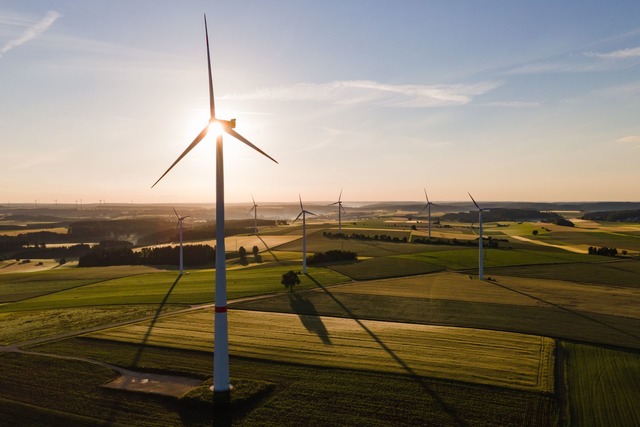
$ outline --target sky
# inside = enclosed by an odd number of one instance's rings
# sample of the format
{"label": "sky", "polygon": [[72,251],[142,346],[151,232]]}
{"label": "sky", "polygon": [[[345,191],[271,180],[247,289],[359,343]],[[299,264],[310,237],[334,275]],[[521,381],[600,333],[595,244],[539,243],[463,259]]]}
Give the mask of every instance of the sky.
{"label": "sky", "polygon": [[472,0],[464,1],[392,0],[245,0],[223,1],[3,0],[0,4],[0,203],[100,203],[206,203],[215,201],[215,140],[208,136],[154,187],[150,187],[197,136],[208,120],[208,84],[203,15],[207,14],[217,117],[237,120],[236,131],[277,160],[277,165],[232,137],[224,137],[226,201],[230,203],[271,202],[335,201],[342,188],[345,205],[362,201],[423,201],[425,187],[432,201],[467,201],[469,191],[477,201],[640,201],[640,1]]}

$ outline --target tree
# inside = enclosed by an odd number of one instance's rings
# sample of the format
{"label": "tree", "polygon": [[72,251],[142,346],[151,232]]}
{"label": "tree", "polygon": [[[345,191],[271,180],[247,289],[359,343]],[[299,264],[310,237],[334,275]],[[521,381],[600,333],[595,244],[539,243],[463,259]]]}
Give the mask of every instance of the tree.
{"label": "tree", "polygon": [[257,263],[262,263],[262,259],[260,254],[259,253],[259,249],[257,246],[253,246],[252,251],[252,252],[254,256],[254,262]]}
{"label": "tree", "polygon": [[286,273],[282,275],[282,277],[281,284],[282,284],[292,292],[293,292],[294,288],[294,286],[300,284],[300,280],[298,276],[295,272],[290,270]]}
{"label": "tree", "polygon": [[534,236],[537,236],[539,232],[537,231],[539,230],[533,230],[532,233]]}
{"label": "tree", "polygon": [[239,250],[238,248],[239,258],[240,264],[244,265],[248,265],[247,253],[246,249],[242,246],[240,246]]}

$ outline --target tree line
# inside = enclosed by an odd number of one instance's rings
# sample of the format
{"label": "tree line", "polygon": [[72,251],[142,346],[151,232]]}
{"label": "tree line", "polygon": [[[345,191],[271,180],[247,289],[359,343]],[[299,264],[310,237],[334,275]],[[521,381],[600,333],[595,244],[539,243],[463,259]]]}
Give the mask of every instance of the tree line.
{"label": "tree line", "polygon": [[[79,267],[126,265],[179,265],[179,246],[171,247],[143,248],[139,251],[134,251],[129,247],[109,247],[98,245],[85,255],[79,258]],[[198,266],[210,264],[215,260],[215,249],[208,245],[185,245],[183,248],[183,261],[185,266]]]}

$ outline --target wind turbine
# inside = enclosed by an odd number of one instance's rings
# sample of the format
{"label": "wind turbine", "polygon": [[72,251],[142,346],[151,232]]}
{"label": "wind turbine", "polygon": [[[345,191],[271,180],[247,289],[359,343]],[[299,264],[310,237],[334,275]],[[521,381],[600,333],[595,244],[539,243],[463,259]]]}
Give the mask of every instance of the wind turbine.
{"label": "wind turbine", "polygon": [[307,274],[306,263],[306,214],[308,214],[316,216],[317,215],[304,209],[301,199],[301,197],[299,194],[300,206],[301,210],[297,217],[296,217],[292,223],[298,220],[302,216],[303,225],[302,229],[303,239],[302,247],[303,253],[303,274]]}
{"label": "wind turbine", "polygon": [[483,280],[483,247],[482,224],[482,211],[488,211],[488,209],[483,209],[479,207],[479,206],[473,198],[470,193],[468,193],[471,199],[478,210],[479,230],[479,280]]}
{"label": "wind turbine", "polygon": [[206,136],[211,126],[215,125],[220,127],[222,131],[217,134],[216,139],[216,251],[215,300],[214,360],[214,383],[213,387],[214,393],[224,401],[228,400],[230,392],[229,370],[228,332],[225,253],[224,234],[224,184],[223,145],[222,132],[229,134],[260,153],[276,163],[278,162],[234,130],[236,123],[235,119],[227,120],[218,119],[215,114],[215,109],[207,23],[205,14],[204,19],[207,56],[210,117],[208,123],[185,150],[153,185],[152,188],[188,153]]}
{"label": "wind turbine", "polygon": [[249,215],[253,210],[254,212],[254,231],[256,235],[258,234],[257,219],[257,210],[258,206],[255,202],[253,195],[252,194],[252,199],[253,205],[249,212],[248,211]]}
{"label": "wind turbine", "polygon": [[343,211],[346,215],[346,212],[342,206],[341,197],[343,189],[341,189],[339,196],[339,198],[337,202],[332,203],[329,205],[327,206],[338,205],[338,211],[339,229],[340,234],[341,232],[341,215]]}
{"label": "wind turbine", "polygon": [[427,204],[418,212],[418,216],[419,215],[426,209],[428,210],[428,238],[431,239],[431,207],[433,203],[429,201],[426,189],[424,189],[425,196]]}
{"label": "wind turbine", "polygon": [[182,275],[183,273],[183,223],[184,219],[188,218],[190,216],[186,216],[180,217],[174,207],[173,210],[178,220],[177,223],[177,228],[179,228],[179,240],[180,244],[179,253],[179,274]]}

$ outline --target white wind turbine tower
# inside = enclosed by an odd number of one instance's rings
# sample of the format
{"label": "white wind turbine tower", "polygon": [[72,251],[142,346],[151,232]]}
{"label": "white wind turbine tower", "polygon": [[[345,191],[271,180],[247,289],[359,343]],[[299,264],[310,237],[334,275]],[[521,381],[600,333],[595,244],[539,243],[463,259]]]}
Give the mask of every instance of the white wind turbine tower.
{"label": "white wind turbine tower", "polygon": [[236,119],[226,120],[218,119],[215,114],[215,108],[206,14],[204,18],[207,55],[208,77],[210,108],[210,118],[207,124],[193,141],[156,182],[154,186],[188,153],[206,136],[211,125],[217,125],[221,130],[216,137],[216,251],[215,300],[214,360],[214,383],[213,388],[214,394],[224,401],[229,399],[230,393],[229,370],[228,335],[226,276],[224,233],[224,184],[223,145],[222,132],[229,134],[260,153],[276,163],[275,160],[235,131]]}
{"label": "white wind turbine tower", "polygon": [[249,212],[248,211],[249,215],[253,210],[254,214],[254,231],[256,235],[258,234],[257,219],[257,210],[258,206],[255,202],[253,195],[252,194],[252,199],[253,205]]}
{"label": "white wind turbine tower", "polygon": [[183,223],[184,219],[188,218],[189,216],[180,217],[174,207],[173,210],[177,218],[177,228],[179,228],[179,241],[180,245],[179,250],[179,274],[182,275],[183,273]]}
{"label": "white wind turbine tower", "polygon": [[468,193],[478,211],[479,229],[479,280],[483,280],[483,245],[482,224],[483,226],[482,219],[482,211],[488,211],[488,209],[483,209],[479,207],[479,206],[473,198],[470,193]]}
{"label": "white wind turbine tower", "polygon": [[340,234],[341,232],[341,216],[343,211],[346,215],[346,212],[342,205],[341,197],[343,190],[344,189],[341,189],[338,201],[330,204],[329,206],[338,205],[338,211],[339,229]]}
{"label": "white wind turbine tower", "polygon": [[429,201],[426,189],[424,189],[425,197],[427,202],[423,208],[418,212],[419,216],[426,208],[428,212],[428,238],[431,239],[431,207],[433,203]]}
{"label": "white wind turbine tower", "polygon": [[303,225],[302,228],[303,240],[302,244],[303,258],[303,274],[307,274],[306,261],[306,214],[308,214],[316,216],[317,215],[304,209],[301,199],[301,197],[299,194],[300,206],[301,211],[292,223],[296,221],[302,216]]}

